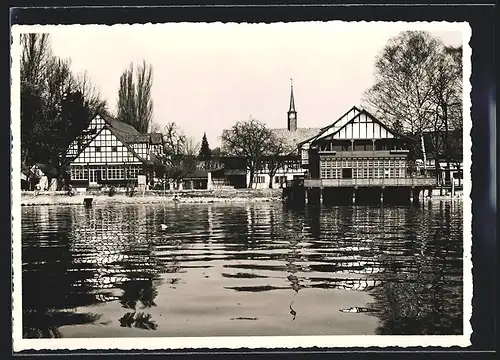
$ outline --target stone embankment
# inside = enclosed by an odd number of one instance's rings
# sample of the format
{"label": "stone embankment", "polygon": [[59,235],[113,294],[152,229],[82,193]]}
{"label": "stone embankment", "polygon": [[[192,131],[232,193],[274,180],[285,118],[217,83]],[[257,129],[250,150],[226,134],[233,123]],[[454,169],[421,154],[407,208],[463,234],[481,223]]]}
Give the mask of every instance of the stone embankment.
{"label": "stone embankment", "polygon": [[174,203],[218,203],[241,202],[268,202],[281,200],[281,189],[264,189],[260,190],[248,189],[233,189],[231,190],[195,190],[173,191],[146,191],[144,194],[135,192],[134,196],[128,196],[124,193],[120,192],[110,197],[107,193],[95,192],[79,193],[73,196],[66,195],[68,193],[63,191],[53,192],[40,192],[38,195],[31,191],[21,192],[21,206],[48,205],[84,205],[84,198],[93,198],[92,203],[96,205],[105,204],[151,204]]}

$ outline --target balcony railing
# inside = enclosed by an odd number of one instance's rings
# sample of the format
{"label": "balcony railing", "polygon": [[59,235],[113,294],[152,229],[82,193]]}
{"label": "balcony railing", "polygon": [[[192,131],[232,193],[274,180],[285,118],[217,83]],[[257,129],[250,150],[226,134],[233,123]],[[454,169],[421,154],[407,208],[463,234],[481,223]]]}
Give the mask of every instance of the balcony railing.
{"label": "balcony railing", "polygon": [[368,178],[350,179],[304,179],[304,187],[378,187],[386,186],[391,187],[417,187],[436,186],[437,182],[435,178],[416,177],[414,178],[374,178],[366,179]]}

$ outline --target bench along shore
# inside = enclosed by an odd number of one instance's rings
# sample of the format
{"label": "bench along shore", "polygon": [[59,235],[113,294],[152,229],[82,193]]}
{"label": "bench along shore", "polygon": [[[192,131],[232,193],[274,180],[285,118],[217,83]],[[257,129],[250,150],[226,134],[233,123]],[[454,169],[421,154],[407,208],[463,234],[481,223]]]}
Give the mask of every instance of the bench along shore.
{"label": "bench along shore", "polygon": [[259,190],[251,189],[233,189],[231,190],[190,190],[164,191],[149,190],[142,193],[136,191],[132,197],[123,192],[118,192],[112,196],[105,192],[91,191],[70,196],[67,191],[50,191],[40,192],[37,194],[33,191],[23,191],[21,194],[21,206],[49,205],[85,205],[85,199],[91,199],[92,204],[150,204],[173,203],[204,203],[245,202],[262,202],[281,201],[282,189],[263,189]]}

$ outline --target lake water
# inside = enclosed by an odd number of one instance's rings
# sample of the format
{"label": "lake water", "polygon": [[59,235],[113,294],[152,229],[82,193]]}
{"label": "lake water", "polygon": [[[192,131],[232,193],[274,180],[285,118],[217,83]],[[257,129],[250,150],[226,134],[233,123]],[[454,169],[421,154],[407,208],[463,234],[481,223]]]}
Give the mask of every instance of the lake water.
{"label": "lake water", "polygon": [[[462,334],[462,292],[463,210],[461,201],[448,201],[416,206],[341,206],[288,209],[279,203],[229,205],[217,204],[134,205],[98,206],[88,209],[81,206],[39,206],[22,208],[23,310],[23,337],[113,337],[279,335]],[[159,225],[163,223],[169,226],[163,232]]]}

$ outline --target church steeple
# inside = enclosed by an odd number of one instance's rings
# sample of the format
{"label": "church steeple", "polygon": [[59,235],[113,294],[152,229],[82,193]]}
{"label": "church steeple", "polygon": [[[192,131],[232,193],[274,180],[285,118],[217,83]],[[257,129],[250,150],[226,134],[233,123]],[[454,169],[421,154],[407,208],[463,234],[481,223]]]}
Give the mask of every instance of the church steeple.
{"label": "church steeple", "polygon": [[294,95],[293,90],[293,81],[294,80],[290,79],[291,83],[290,104],[289,109],[287,113],[287,127],[289,131],[296,131],[297,127],[297,113],[295,107]]}

